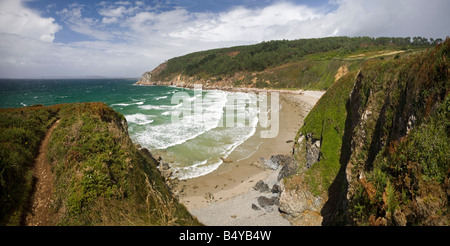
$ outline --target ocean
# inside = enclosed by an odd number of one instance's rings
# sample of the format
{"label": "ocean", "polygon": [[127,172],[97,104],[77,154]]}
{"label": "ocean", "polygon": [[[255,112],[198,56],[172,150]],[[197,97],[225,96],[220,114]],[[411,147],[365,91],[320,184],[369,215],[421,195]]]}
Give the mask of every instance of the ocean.
{"label": "ocean", "polygon": [[[103,102],[126,117],[128,124],[129,135],[134,142],[150,150],[154,154],[159,155],[172,167],[174,177],[182,180],[201,176],[216,170],[232,152],[235,160],[244,159],[256,151],[260,142],[245,142],[257,132],[258,118],[253,106],[259,100],[257,96],[253,94],[215,90],[195,90],[166,86],[145,86],[133,85],[137,80],[123,79],[0,79],[0,108],[7,108],[23,107],[38,104],[48,105],[79,102]],[[200,116],[194,112],[200,112]]]}

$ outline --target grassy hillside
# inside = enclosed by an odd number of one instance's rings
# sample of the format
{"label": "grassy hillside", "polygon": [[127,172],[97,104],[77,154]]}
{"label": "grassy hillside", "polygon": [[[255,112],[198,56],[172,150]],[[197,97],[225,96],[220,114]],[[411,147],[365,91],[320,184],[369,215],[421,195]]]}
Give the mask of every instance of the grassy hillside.
{"label": "grassy hillside", "polygon": [[33,164],[36,148],[49,125],[58,118],[60,122],[52,134],[47,151],[48,161],[55,176],[52,209],[53,223],[57,225],[195,225],[199,224],[178,201],[173,198],[156,168],[157,163],[148,152],[137,149],[128,136],[125,118],[102,103],[87,103],[83,104],[69,104],[46,107],[32,107],[0,111],[2,122],[1,140],[2,148],[1,156],[2,180],[1,185],[2,209],[1,224],[19,224],[26,211],[26,202],[30,194],[32,174],[29,167]]}
{"label": "grassy hillside", "polygon": [[324,197],[326,201],[321,212],[325,224],[388,225],[449,225],[449,190],[450,156],[448,152],[450,139],[450,101],[449,97],[450,79],[449,65],[450,55],[450,38],[424,53],[401,57],[396,59],[373,59],[366,61],[359,71],[351,72],[331,86],[307,117],[297,137],[301,142],[297,144],[296,159],[305,162],[308,144],[305,135],[320,141],[320,159],[311,168],[296,174],[306,181],[301,185],[317,196]]}
{"label": "grassy hillside", "polygon": [[349,185],[349,216],[352,223],[363,224],[377,224],[447,225],[450,223],[448,209],[450,184],[449,180],[450,162],[449,146],[450,136],[450,106],[449,102],[450,76],[449,64],[450,56],[450,38],[443,43],[424,54],[403,59],[376,63],[372,62],[368,63],[361,72],[350,100],[360,107],[352,112],[353,138],[352,154],[347,168]]}
{"label": "grassy hillside", "polygon": [[269,88],[297,88],[325,90],[335,81],[335,74],[341,66],[347,66],[350,71],[357,70],[360,66],[361,62],[368,58],[381,57],[390,54],[395,55],[401,52],[411,53],[418,48],[429,47],[431,43],[426,39],[416,38],[412,41],[408,38],[330,37],[329,38],[273,41],[253,45],[211,50],[193,53],[180,57],[172,58],[151,72],[151,81],[155,82],[160,81],[166,82],[171,81],[181,75],[185,80],[208,81],[208,85],[223,84],[223,81],[228,81],[227,86]]}
{"label": "grassy hillside", "polygon": [[37,106],[20,109],[0,109],[0,213],[0,225],[10,224],[15,225],[19,224],[30,193],[33,179],[30,168],[38,151],[39,145],[41,140],[50,126],[56,119],[57,109],[53,107],[41,107]]}
{"label": "grassy hillside", "polygon": [[[297,137],[297,142],[300,136],[305,136],[309,134],[314,138],[320,140],[321,144],[320,153],[320,161],[312,166],[306,173],[306,182],[310,191],[317,196],[321,195],[326,192],[337,175],[342,163],[341,159],[341,146],[345,144],[344,135],[346,130],[347,106],[348,97],[353,89],[355,74],[358,72],[352,72],[331,86],[329,90],[324,95],[304,120],[304,125],[299,131]],[[305,152],[297,152],[300,154],[305,154]]]}

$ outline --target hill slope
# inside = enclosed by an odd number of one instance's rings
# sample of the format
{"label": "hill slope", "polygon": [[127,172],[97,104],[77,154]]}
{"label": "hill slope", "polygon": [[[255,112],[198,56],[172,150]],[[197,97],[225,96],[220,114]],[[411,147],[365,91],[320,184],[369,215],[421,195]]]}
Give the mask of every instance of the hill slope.
{"label": "hill slope", "polygon": [[253,45],[211,50],[193,53],[183,56],[170,59],[153,70],[144,74],[137,84],[149,84],[172,85],[192,87],[194,83],[201,83],[206,87],[246,87],[269,88],[295,88],[325,90],[335,82],[335,76],[340,68],[344,67],[350,71],[358,70],[362,62],[367,59],[414,52],[417,48],[430,46],[427,39],[416,39],[412,42],[409,38],[329,37],[330,38],[272,41]]}
{"label": "hill slope", "polygon": [[326,224],[377,225],[450,225],[449,209],[450,185],[450,145],[450,99],[449,95],[450,83],[450,38],[424,53],[391,60],[368,60],[360,70],[349,73],[331,86],[307,117],[297,137],[294,156],[299,166],[297,174],[284,180],[284,195],[280,200],[281,208],[287,207],[300,196],[305,200],[304,206],[297,206],[298,210],[289,211],[293,217],[294,223],[303,224],[310,222]]}
{"label": "hill slope", "polygon": [[34,178],[30,168],[33,164],[41,140],[51,125],[59,118],[58,126],[52,131],[47,148],[47,162],[51,166],[53,190],[51,200],[49,224],[54,225],[195,225],[199,224],[170,193],[157,169],[158,163],[147,150],[139,150],[132,142],[128,135],[125,117],[101,103],[83,103],[58,105],[46,107],[40,106],[14,109],[0,110],[1,180],[0,184],[1,212],[0,216],[1,224],[16,225],[23,223],[28,210],[28,198],[33,192]]}

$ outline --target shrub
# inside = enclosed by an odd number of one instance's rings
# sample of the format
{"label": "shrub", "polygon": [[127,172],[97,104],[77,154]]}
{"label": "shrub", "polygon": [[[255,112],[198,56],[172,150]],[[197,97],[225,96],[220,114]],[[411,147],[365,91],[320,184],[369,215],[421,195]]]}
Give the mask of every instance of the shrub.
{"label": "shrub", "polygon": [[48,128],[55,119],[56,110],[50,107],[34,106],[30,107],[14,109],[0,109],[0,200],[1,204],[0,209],[0,224],[18,225],[21,221],[26,203],[31,190],[32,180],[32,174],[30,170],[37,152],[40,142]]}

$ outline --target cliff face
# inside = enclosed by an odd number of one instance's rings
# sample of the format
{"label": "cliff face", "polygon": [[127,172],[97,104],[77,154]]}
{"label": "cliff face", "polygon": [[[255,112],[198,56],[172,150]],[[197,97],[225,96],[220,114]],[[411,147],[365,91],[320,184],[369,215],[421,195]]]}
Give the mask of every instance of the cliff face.
{"label": "cliff face", "polygon": [[167,68],[167,62],[163,63],[153,70],[149,72],[145,72],[142,76],[141,79],[135,84],[144,85],[153,85],[153,83],[157,83],[156,81],[152,81],[152,76],[158,76],[161,72],[162,71]]}
{"label": "cliff face", "polygon": [[224,80],[229,80],[233,83],[226,86],[261,88],[298,88],[303,89],[326,90],[340,77],[348,71],[356,71],[363,60],[404,54],[413,52],[424,47],[431,47],[427,39],[420,38],[421,42],[412,42],[409,38],[329,37],[330,38],[271,41],[253,45],[240,46],[196,52],[170,59],[151,72],[151,78],[146,74],[142,80],[143,83],[173,85],[177,83],[176,77],[183,76],[182,80],[188,85],[190,76],[198,81],[202,80],[209,81],[209,86],[216,86]]}
{"label": "cliff face", "polygon": [[[306,201],[315,206],[305,207],[291,214],[294,222],[303,214],[315,215],[310,221],[319,221],[324,224],[379,225],[449,225],[450,169],[450,155],[448,151],[450,147],[450,99],[449,95],[450,83],[450,39],[422,54],[407,56],[399,59],[367,61],[360,70],[343,77],[333,85],[321,99],[305,120],[305,124],[299,132],[294,156],[300,167],[297,174],[285,180],[285,190],[293,199],[303,193]],[[320,153],[318,160],[316,156],[317,148]],[[320,139],[319,146],[314,142]]]}
{"label": "cliff face", "polygon": [[448,38],[446,42],[421,55],[399,60],[368,63],[359,73],[349,100],[351,107],[351,153],[346,169],[346,179],[348,183],[348,190],[346,198],[348,202],[348,223],[380,225],[446,225],[450,224],[448,212],[450,157],[448,151],[450,110],[448,92],[450,88],[450,75],[449,64],[450,42]]}
{"label": "cliff face", "polygon": [[306,59],[282,65],[278,67],[271,68],[261,71],[239,71],[233,74],[217,76],[213,76],[205,74],[199,74],[192,76],[177,72],[162,77],[160,73],[167,69],[167,63],[162,64],[150,72],[145,72],[136,84],[139,85],[160,85],[193,88],[195,84],[202,84],[204,88],[216,89],[243,88],[278,88],[282,89],[291,88],[298,88],[320,90],[325,90],[338,79],[349,72],[349,65],[352,64],[352,69],[356,69],[359,65],[361,61],[336,60],[327,58],[323,60]]}
{"label": "cliff face", "polygon": [[217,88],[232,88],[234,79],[233,77],[222,79],[218,82],[216,78],[210,79],[204,79],[197,76],[190,76],[179,74],[173,75],[170,77],[163,79],[164,80],[154,79],[167,67],[167,63],[163,63],[156,68],[150,72],[145,72],[142,76],[140,80],[135,85],[153,85],[172,86],[188,88],[194,88],[194,84],[202,84],[203,87],[212,89]]}

